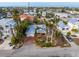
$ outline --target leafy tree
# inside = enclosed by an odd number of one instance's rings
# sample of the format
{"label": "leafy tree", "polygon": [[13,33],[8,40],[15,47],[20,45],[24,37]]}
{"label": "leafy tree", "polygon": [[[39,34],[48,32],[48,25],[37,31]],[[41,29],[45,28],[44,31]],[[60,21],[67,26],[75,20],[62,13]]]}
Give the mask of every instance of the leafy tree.
{"label": "leafy tree", "polygon": [[34,22],[37,24],[41,23],[40,22],[40,18],[38,17],[37,16]]}
{"label": "leafy tree", "polygon": [[78,29],[73,29],[70,31],[77,32],[78,32]]}
{"label": "leafy tree", "polygon": [[[13,41],[16,44],[17,43],[23,42],[22,38],[25,36],[25,32],[28,27],[30,24],[27,20],[24,20],[24,21],[20,22],[20,24],[17,24],[17,26],[15,27],[15,30],[16,30],[16,35],[14,40],[14,36],[13,36]],[[14,41],[15,40],[15,41]]]}
{"label": "leafy tree", "polygon": [[13,18],[17,23],[18,25],[20,21],[19,15],[19,11],[17,9],[13,9]]}
{"label": "leafy tree", "polygon": [[46,13],[46,18],[51,18],[55,16],[54,13]]}
{"label": "leafy tree", "polygon": [[2,10],[2,13],[6,19],[7,16],[7,11],[6,10]]}
{"label": "leafy tree", "polygon": [[0,32],[0,39],[2,39],[2,32]]}
{"label": "leafy tree", "polygon": [[61,12],[65,12],[65,8],[64,10],[63,8]]}
{"label": "leafy tree", "polygon": [[22,39],[25,35],[25,32],[30,23],[28,22],[30,21],[24,20],[25,21],[20,21],[19,15],[19,11],[15,9],[13,11],[13,18],[17,24],[16,25],[15,29],[16,33],[16,34],[15,36],[12,30],[13,38],[12,36],[12,41],[15,45],[23,41]]}
{"label": "leafy tree", "polygon": [[67,32],[67,36],[70,36],[71,34],[71,32]]}
{"label": "leafy tree", "polygon": [[63,22],[66,26],[68,23],[67,21],[63,21]]}

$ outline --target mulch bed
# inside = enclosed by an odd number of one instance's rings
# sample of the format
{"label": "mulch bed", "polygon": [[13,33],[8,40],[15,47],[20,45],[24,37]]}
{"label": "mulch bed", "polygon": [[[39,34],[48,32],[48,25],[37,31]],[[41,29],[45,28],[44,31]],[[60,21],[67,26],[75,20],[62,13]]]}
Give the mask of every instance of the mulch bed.
{"label": "mulch bed", "polygon": [[26,45],[34,43],[35,37],[25,37],[24,40],[24,42],[25,45],[28,44]]}
{"label": "mulch bed", "polygon": [[79,38],[75,38],[77,39],[73,39],[73,40],[75,44],[79,45]]}

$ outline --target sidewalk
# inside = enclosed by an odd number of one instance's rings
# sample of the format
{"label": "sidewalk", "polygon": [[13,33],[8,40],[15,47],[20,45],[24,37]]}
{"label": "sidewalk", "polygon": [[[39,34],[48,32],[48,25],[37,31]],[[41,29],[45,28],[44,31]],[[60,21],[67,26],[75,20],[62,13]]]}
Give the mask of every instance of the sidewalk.
{"label": "sidewalk", "polygon": [[11,50],[12,48],[9,44],[11,41],[11,37],[8,37],[8,38],[4,40],[4,41],[0,46],[0,50]]}

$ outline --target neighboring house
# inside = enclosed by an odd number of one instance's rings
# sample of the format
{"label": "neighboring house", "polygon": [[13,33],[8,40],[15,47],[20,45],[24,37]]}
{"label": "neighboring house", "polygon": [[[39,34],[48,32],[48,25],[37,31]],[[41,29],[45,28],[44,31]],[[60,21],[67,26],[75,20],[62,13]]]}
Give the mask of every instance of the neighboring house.
{"label": "neighboring house", "polygon": [[34,37],[35,36],[35,32],[41,34],[46,34],[46,27],[43,23],[42,25],[30,25],[26,31],[26,36],[29,37]]}
{"label": "neighboring house", "polygon": [[34,15],[35,13],[32,11],[29,12],[30,15]]}
{"label": "neighboring house", "polygon": [[26,36],[29,37],[34,37],[35,36],[35,32],[36,26],[34,25],[30,25],[28,29],[26,31]]}
{"label": "neighboring house", "polygon": [[2,32],[3,34],[2,39],[4,39],[4,37],[9,36],[11,36],[12,35],[11,30],[12,28],[13,30],[16,24],[16,22],[13,22],[15,21],[11,18],[4,18],[0,20],[0,25],[1,25],[3,29]]}
{"label": "neighboring house", "polygon": [[71,30],[74,29],[78,29],[79,31],[79,23],[78,19],[74,18],[70,18],[68,21],[68,24],[66,25],[62,22],[64,21],[60,21],[58,24],[58,29],[62,31],[61,32],[65,33],[64,34],[70,31],[72,35],[73,34],[75,33]]}
{"label": "neighboring house", "polygon": [[12,17],[12,13],[11,12],[7,12],[7,17]]}
{"label": "neighboring house", "polygon": [[46,11],[42,12],[42,16],[46,16],[46,12],[44,12]]}
{"label": "neighboring house", "polygon": [[33,22],[34,20],[34,16],[32,16],[27,14],[23,14],[19,16],[21,20],[21,21],[25,20],[25,19]]}
{"label": "neighboring house", "polygon": [[78,25],[79,21],[75,18],[71,18],[70,20],[69,18],[68,24],[71,28],[72,29],[73,28],[78,29],[79,25],[78,27],[79,23]]}
{"label": "neighboring house", "polygon": [[37,29],[37,31],[35,32],[42,34],[46,34],[46,26],[43,24],[38,24],[40,25],[36,25]]}
{"label": "neighboring house", "polygon": [[61,30],[69,30],[69,29],[68,25],[66,25],[62,22],[64,21],[60,21],[58,24],[58,26],[60,29]]}
{"label": "neighboring house", "polygon": [[69,14],[65,13],[55,13],[55,16],[57,16],[61,18],[68,18]]}
{"label": "neighboring house", "polygon": [[65,36],[69,30],[70,32],[70,27],[69,26],[64,24],[63,21],[60,21],[58,24],[58,28]]}

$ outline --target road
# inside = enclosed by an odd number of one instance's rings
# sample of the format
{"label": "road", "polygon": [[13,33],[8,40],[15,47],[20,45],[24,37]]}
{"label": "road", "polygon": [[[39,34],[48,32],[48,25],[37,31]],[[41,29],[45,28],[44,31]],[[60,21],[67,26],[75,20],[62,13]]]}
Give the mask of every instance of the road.
{"label": "road", "polygon": [[[5,57],[77,57],[78,56],[79,57],[79,47],[75,47],[75,48],[74,47],[70,47],[70,48],[60,48],[60,47],[54,47],[54,48],[40,48],[40,47],[37,47],[34,44],[30,44],[30,45],[25,45],[21,48],[20,49],[17,49],[13,51],[13,50],[12,51],[7,51],[5,50],[5,51],[0,51],[0,56],[5,56]],[[5,51],[6,51],[6,52]]]}

